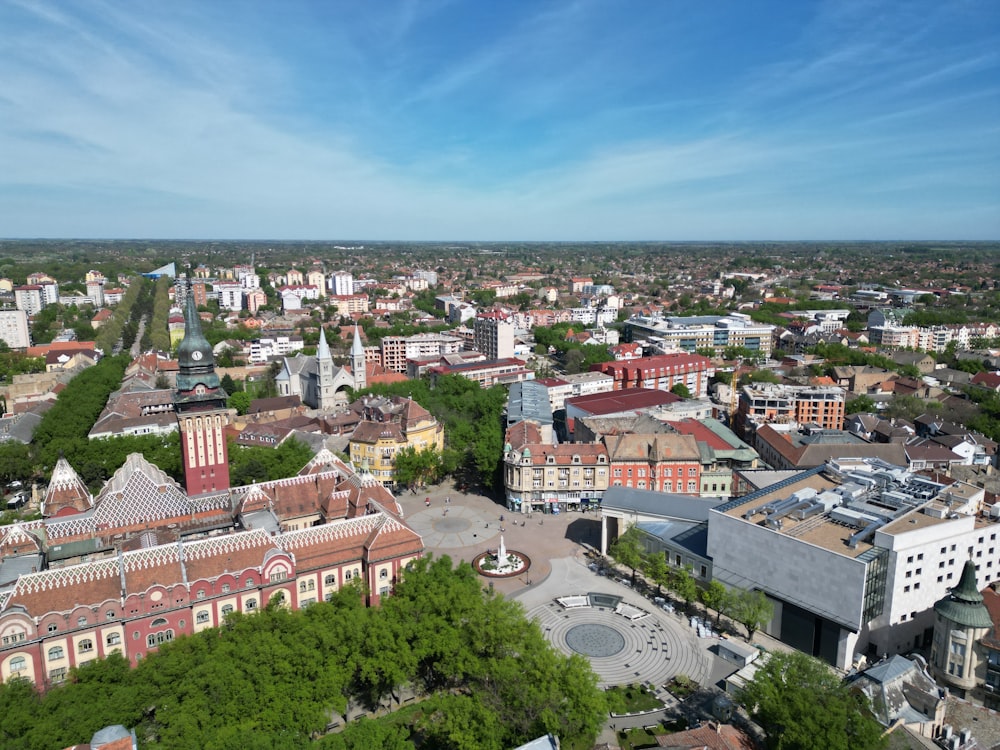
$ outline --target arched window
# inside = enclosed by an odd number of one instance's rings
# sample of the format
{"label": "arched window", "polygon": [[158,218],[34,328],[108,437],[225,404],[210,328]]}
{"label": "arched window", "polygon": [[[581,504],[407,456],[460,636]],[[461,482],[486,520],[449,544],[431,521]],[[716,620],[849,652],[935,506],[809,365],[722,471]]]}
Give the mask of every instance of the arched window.
{"label": "arched window", "polygon": [[89,639],[86,639],[79,642],[78,647],[78,653],[85,653],[90,652],[94,650],[94,645],[93,641]]}
{"label": "arched window", "polygon": [[202,624],[208,622],[210,618],[208,611],[201,611],[196,614],[196,624]]}
{"label": "arched window", "polygon": [[380,579],[384,579],[388,578],[388,570],[383,568],[380,572]]}
{"label": "arched window", "polygon": [[22,656],[17,656],[12,658],[9,664],[10,672],[13,673],[17,673],[26,669],[26,659]]}
{"label": "arched window", "polygon": [[307,586],[306,581],[301,581],[299,585],[299,588],[300,592],[304,592],[307,590]]}
{"label": "arched window", "polygon": [[228,604],[221,607],[221,614],[224,616],[231,614],[234,610],[233,605]]}
{"label": "arched window", "polygon": [[335,574],[331,574],[326,576],[324,580],[324,584],[328,586],[332,586],[336,585],[337,581]]}
{"label": "arched window", "polygon": [[257,603],[256,599],[250,599],[245,602],[244,608],[248,611],[251,611],[257,609]]}
{"label": "arched window", "polygon": [[60,646],[54,646],[48,650],[48,660],[56,660],[64,658],[64,649]]}
{"label": "arched window", "polygon": [[169,623],[165,618],[158,618],[151,623],[151,627],[156,627],[166,625]]}
{"label": "arched window", "polygon": [[84,615],[82,615],[77,618],[77,625],[80,626],[85,626],[87,623],[87,617]]}
{"label": "arched window", "polygon": [[117,633],[112,633],[107,636],[106,641],[106,645],[110,646],[119,645],[121,642],[121,635]]}

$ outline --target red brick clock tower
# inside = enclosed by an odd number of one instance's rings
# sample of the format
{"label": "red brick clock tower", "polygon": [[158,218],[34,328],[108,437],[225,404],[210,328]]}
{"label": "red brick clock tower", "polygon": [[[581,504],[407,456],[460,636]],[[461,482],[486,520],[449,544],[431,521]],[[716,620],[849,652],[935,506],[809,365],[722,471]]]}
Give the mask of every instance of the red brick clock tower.
{"label": "red brick clock tower", "polygon": [[185,335],[178,348],[179,371],[173,398],[181,439],[181,448],[186,492],[193,496],[228,489],[230,485],[228,455],[224,429],[229,420],[229,411],[226,407],[227,395],[220,385],[219,378],[215,371],[212,347],[203,335],[193,296],[190,292],[186,295],[185,318]]}

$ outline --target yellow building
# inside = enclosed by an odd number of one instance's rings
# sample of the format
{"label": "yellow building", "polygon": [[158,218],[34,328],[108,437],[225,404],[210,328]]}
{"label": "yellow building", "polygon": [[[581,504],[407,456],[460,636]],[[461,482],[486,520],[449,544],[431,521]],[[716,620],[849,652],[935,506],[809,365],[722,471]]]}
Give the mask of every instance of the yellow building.
{"label": "yellow building", "polygon": [[382,397],[366,397],[361,404],[362,420],[355,429],[350,441],[350,458],[356,467],[366,467],[368,472],[383,485],[391,487],[395,485],[395,460],[397,452],[407,447],[412,447],[418,451],[430,447],[439,452],[444,448],[444,429],[429,412],[411,399],[395,396],[390,398]]}

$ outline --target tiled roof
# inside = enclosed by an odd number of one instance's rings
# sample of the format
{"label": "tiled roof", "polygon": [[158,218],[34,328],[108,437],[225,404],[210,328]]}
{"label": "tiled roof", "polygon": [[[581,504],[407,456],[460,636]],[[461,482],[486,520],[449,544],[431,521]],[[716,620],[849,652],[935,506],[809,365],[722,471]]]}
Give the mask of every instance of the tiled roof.
{"label": "tiled roof", "polygon": [[388,423],[368,421],[361,421],[355,429],[351,437],[352,442],[367,443],[375,443],[382,439],[389,439],[398,442],[407,442],[402,432],[401,426],[397,423],[392,422]]}
{"label": "tiled roof", "polygon": [[83,512],[93,507],[94,499],[76,472],[64,457],[60,457],[55,466],[42,505],[42,515],[47,516],[55,516],[68,512]]}
{"label": "tiled roof", "polygon": [[656,434],[629,434],[606,437],[605,442],[609,456],[612,461],[633,460],[661,460],[700,461],[700,452],[695,438],[689,435],[673,435],[666,432]]}
{"label": "tiled roof", "polygon": [[192,501],[177,483],[157,467],[149,463],[141,454],[133,453],[128,456],[124,464],[118,469],[95,499],[94,522],[96,528],[121,528],[140,523],[148,523],[197,513],[214,512],[227,515],[231,510],[227,492]]}

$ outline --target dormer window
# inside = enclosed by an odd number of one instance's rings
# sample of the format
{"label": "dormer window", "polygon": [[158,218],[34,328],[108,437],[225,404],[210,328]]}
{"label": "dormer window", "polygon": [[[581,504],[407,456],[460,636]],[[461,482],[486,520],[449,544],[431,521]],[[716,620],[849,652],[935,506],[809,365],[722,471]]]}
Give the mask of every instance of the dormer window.
{"label": "dormer window", "polygon": [[572,463],[575,464],[579,464],[581,463],[581,459],[579,455],[574,455],[572,458]]}
{"label": "dormer window", "polygon": [[547,455],[549,456],[546,456],[546,464],[556,464],[555,457],[551,455]]}

